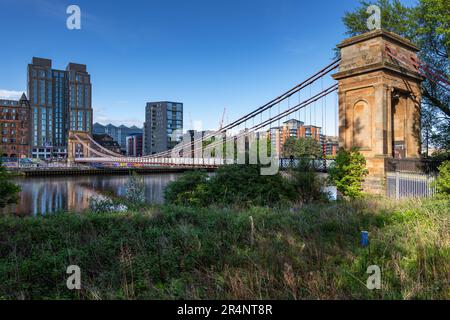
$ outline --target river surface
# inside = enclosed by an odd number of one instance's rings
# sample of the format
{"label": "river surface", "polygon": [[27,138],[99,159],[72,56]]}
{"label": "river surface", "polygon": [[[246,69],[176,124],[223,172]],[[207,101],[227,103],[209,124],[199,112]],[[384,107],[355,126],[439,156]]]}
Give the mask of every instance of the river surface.
{"label": "river surface", "polygon": [[[92,196],[112,194],[116,196],[122,196],[125,192],[125,186],[130,176],[106,175],[102,176],[96,175],[91,176],[43,177],[37,177],[15,178],[13,181],[21,187],[20,200],[17,205],[10,206],[2,210],[3,213],[10,213],[22,216],[53,213],[61,210],[66,211],[81,212],[89,207],[89,200]],[[151,204],[161,204],[164,200],[163,196],[166,185],[171,181],[175,180],[181,174],[150,174],[148,175],[142,175],[145,185],[145,194],[147,202]]]}

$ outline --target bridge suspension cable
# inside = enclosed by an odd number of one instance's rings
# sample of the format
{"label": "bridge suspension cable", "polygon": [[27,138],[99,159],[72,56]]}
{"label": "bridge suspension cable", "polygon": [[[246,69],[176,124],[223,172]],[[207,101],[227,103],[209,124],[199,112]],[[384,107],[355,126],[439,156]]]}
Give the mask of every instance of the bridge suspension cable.
{"label": "bridge suspension cable", "polygon": [[[230,130],[237,127],[242,124],[251,119],[253,119],[257,116],[262,114],[262,113],[286,100],[296,93],[309,86],[310,86],[318,80],[322,78],[326,75],[337,69],[339,66],[340,59],[337,59],[310,77],[281,95],[260,107],[247,114],[227,125],[220,130],[216,131],[205,136],[190,142],[190,144],[199,142],[207,140],[219,134]],[[176,146],[171,150],[148,156],[144,156],[144,158],[153,158],[162,157],[175,153],[173,152],[181,151],[184,147],[184,143]]]}
{"label": "bridge suspension cable", "polygon": [[[96,150],[85,143],[74,132],[74,135],[78,142],[85,147],[92,153],[105,159],[113,157],[118,161],[127,161],[132,159],[137,161],[146,163],[153,159],[169,157],[174,154],[180,152],[188,146],[194,146],[200,142],[202,147],[189,150],[193,152],[202,150],[202,157],[205,149],[210,149],[231,139],[235,139],[242,136],[263,128],[292,114],[304,108],[325,97],[332,92],[338,89],[337,84],[333,85],[327,89],[323,91],[323,77],[335,70],[339,67],[340,59],[337,59],[310,77],[281,95],[232,122],[218,130],[196,139],[187,143],[182,142],[171,150],[165,151],[157,154],[136,158],[125,157],[105,148],[90,137],[88,137],[91,143],[101,151]],[[243,123],[245,127],[244,131],[230,137],[220,141],[215,141],[205,148],[202,143],[223,134],[239,128]],[[321,87],[322,91],[313,96],[312,93],[312,85],[319,80],[321,79]],[[301,91],[309,86],[310,88],[310,97],[302,102],[300,95]],[[299,102],[296,106],[291,106],[291,98],[295,93],[299,93]],[[287,101],[287,109],[281,112],[280,107],[283,101]],[[272,116],[272,107],[278,107],[278,115]],[[263,120],[263,113],[268,110],[269,116],[268,120]],[[247,122],[252,120],[253,124],[251,128],[247,128]],[[258,115],[262,119],[256,119]],[[310,119],[311,117],[311,109],[310,111]]]}

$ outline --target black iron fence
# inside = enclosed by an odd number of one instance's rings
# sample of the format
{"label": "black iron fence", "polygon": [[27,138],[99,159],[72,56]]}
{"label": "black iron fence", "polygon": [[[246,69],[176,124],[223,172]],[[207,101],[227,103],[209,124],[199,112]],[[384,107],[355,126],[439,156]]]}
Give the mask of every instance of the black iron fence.
{"label": "black iron fence", "polygon": [[[315,171],[320,172],[327,172],[331,165],[334,164],[335,160],[326,159],[309,159],[310,163],[312,167]],[[294,168],[298,166],[299,164],[300,159],[284,158],[280,159],[280,169],[283,170]]]}

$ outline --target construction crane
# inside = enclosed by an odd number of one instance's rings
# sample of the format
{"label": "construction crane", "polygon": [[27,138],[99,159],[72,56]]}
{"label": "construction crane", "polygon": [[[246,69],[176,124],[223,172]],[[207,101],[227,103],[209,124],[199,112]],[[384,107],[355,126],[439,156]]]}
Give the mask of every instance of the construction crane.
{"label": "construction crane", "polygon": [[226,107],[225,107],[223,112],[221,120],[219,124],[219,129],[220,131],[223,127],[224,120],[226,112]]}

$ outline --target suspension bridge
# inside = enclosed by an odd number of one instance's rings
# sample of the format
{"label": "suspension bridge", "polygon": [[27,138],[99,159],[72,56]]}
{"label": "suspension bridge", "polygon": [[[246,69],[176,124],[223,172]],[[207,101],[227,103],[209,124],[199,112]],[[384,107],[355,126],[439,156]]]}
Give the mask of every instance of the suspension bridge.
{"label": "suspension bridge", "polygon": [[[171,150],[142,157],[129,157],[114,153],[95,142],[89,134],[78,132],[71,132],[69,138],[69,160],[74,163],[89,164],[135,164],[141,166],[212,168],[227,164],[245,162],[247,158],[239,158],[239,150],[248,153],[251,148],[249,141],[258,141],[265,137],[270,141],[271,157],[278,159],[281,153],[273,148],[280,136],[272,133],[288,120],[295,119],[309,125],[322,128],[322,134],[339,136],[339,146],[348,149],[357,147],[366,158],[369,171],[369,177],[366,188],[378,193],[386,178],[386,161],[397,158],[420,158],[420,116],[421,84],[426,78],[448,92],[450,85],[444,74],[419,61],[417,54],[419,50],[409,41],[397,35],[381,30],[377,30],[345,40],[338,46],[341,52],[340,56],[284,93],[213,132],[197,138],[185,140]],[[267,155],[268,148],[262,148],[264,142],[258,146]],[[260,152],[256,159],[263,158]]]}
{"label": "suspension bridge", "polygon": [[[270,140],[272,128],[280,128],[285,121],[293,118],[321,128],[326,131],[326,117],[330,110],[330,102],[336,110],[333,114],[337,115],[337,95],[338,85],[329,75],[338,68],[340,59],[336,59],[313,75],[269,102],[244,115],[238,119],[216,131],[192,140],[181,142],[171,150],[153,155],[140,157],[127,157],[113,152],[103,147],[94,140],[90,135],[71,131],[70,141],[72,146],[73,162],[78,163],[119,163],[140,164],[146,166],[178,166],[201,167],[211,167],[238,162],[237,155],[224,154],[221,150],[231,144],[233,150],[238,140],[249,141],[251,136],[264,137]],[[334,99],[327,99],[334,93]],[[280,154],[273,154],[278,158]],[[205,142],[210,142],[206,146]]]}

